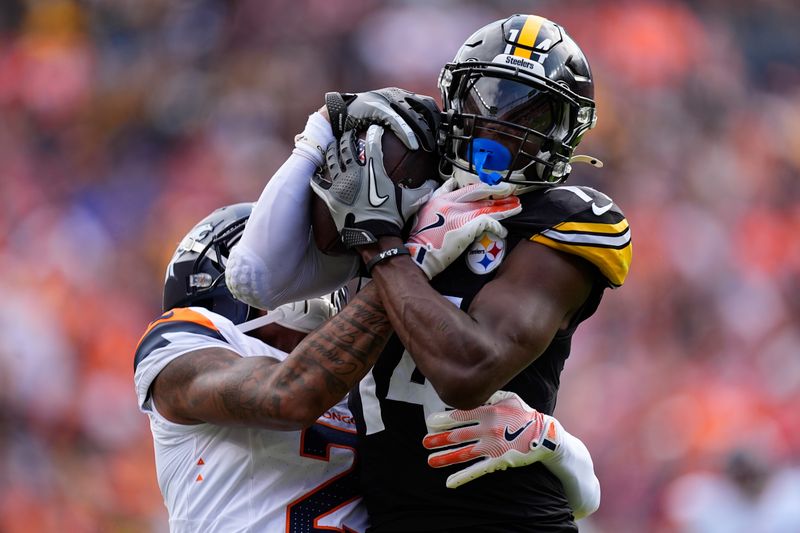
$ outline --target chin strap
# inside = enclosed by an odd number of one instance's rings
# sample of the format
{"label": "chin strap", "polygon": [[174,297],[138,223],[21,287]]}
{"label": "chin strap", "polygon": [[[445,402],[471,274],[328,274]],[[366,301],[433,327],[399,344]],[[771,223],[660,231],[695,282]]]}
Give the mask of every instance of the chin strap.
{"label": "chin strap", "polygon": [[279,307],[265,315],[260,316],[254,319],[235,325],[241,332],[246,333],[264,326],[277,322],[285,317],[285,315]]}
{"label": "chin strap", "polygon": [[321,297],[282,305],[270,311],[264,315],[237,325],[237,327],[241,332],[245,333],[270,324],[276,323],[287,328],[305,333],[309,333],[333,316],[337,311],[328,297]]}
{"label": "chin strap", "polygon": [[587,155],[573,155],[570,159],[570,163],[583,163],[588,164],[596,168],[602,168],[604,165],[604,163],[596,157]]}

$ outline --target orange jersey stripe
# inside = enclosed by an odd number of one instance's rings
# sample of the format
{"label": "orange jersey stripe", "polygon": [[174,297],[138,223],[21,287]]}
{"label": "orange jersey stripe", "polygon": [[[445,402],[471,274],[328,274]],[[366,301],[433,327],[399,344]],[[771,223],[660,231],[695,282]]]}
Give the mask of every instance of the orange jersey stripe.
{"label": "orange jersey stripe", "polygon": [[217,327],[205,316],[197,312],[187,308],[175,308],[164,314],[156,320],[150,323],[148,327],[137,343],[137,347],[141,344],[142,340],[158,325],[170,322],[178,322],[178,321],[195,323],[215,331],[219,331]]}

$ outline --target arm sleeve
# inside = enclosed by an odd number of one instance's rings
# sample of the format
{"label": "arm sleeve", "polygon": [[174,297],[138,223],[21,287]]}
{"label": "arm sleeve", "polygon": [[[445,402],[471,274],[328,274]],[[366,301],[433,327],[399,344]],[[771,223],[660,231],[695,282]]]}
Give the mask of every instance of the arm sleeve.
{"label": "arm sleeve", "polygon": [[558,426],[561,435],[559,448],[552,454],[540,460],[562,483],[569,503],[576,519],[581,519],[595,512],[599,508],[601,494],[599,481],[595,474],[590,453],[581,440],[565,431],[559,422],[554,419],[554,423]]}
{"label": "arm sleeve", "polygon": [[[289,158],[270,179],[256,204],[240,241],[232,250],[226,269],[226,283],[235,297],[255,307],[271,309],[283,304],[323,295],[337,289],[357,274],[359,265],[358,256],[327,256],[317,249],[311,233],[310,204],[312,191],[309,182],[318,165],[322,163],[322,154],[298,145]],[[334,141],[329,122],[317,112],[310,116],[304,131],[299,137],[313,138],[321,148]]]}

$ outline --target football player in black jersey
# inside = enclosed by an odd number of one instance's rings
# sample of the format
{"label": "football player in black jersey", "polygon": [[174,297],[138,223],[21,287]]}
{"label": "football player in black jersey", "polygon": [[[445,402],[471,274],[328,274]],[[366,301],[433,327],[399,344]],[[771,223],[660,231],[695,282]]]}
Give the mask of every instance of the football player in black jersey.
{"label": "football player in black jersey", "polygon": [[[451,188],[480,183],[496,187],[494,198],[511,195],[519,199],[522,211],[502,221],[502,232],[485,232],[453,263],[430,279],[416,266],[425,263],[426,247],[411,247],[408,255],[398,227],[405,221],[404,215],[387,216],[394,204],[400,206],[403,191],[393,185],[380,164],[380,137],[367,140],[365,164],[339,157],[341,176],[357,175],[369,192],[354,203],[335,191],[316,190],[327,202],[339,226],[367,265],[396,332],[372,370],[351,397],[351,408],[358,417],[363,488],[374,531],[503,532],[577,530],[560,482],[540,463],[490,474],[452,491],[443,482],[452,469],[429,469],[421,440],[426,432],[426,416],[447,406],[466,409],[478,406],[498,390],[513,391],[539,412],[553,414],[560,378],[576,327],[595,312],[605,290],[623,285],[631,262],[630,230],[624,214],[607,195],[587,187],[563,185],[576,161],[601,165],[596,159],[572,154],[576,146],[596,121],[592,72],[582,51],[558,24],[534,15],[515,15],[480,28],[464,44],[439,77],[444,113],[440,133],[443,175]],[[504,438],[513,442],[520,428],[506,427]]]}

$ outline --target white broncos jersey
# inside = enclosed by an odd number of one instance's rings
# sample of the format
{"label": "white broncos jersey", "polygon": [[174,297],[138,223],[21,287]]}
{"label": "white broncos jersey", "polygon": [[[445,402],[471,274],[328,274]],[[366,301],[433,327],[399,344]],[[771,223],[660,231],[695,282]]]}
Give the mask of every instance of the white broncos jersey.
{"label": "white broncos jersey", "polygon": [[244,357],[267,356],[283,361],[287,354],[241,332],[226,318],[201,308],[173,309],[149,325],[136,350],[134,381],[140,409],[148,415],[154,443],[158,482],[168,511],[171,532],[363,532],[367,524],[366,511],[359,496],[355,447],[356,437],[354,421],[344,401],[328,411],[312,426],[302,431],[278,431],[258,428],[224,427],[210,424],[184,425],[170,422],[158,413],[148,393],[153,380],[170,361],[188,352],[209,347],[220,347],[232,350]]}

